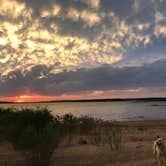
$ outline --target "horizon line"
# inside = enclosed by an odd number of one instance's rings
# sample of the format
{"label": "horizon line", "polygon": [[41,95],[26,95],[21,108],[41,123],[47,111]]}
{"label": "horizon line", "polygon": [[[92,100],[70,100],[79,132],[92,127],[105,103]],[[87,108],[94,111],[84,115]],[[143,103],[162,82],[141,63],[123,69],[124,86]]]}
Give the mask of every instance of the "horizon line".
{"label": "horizon line", "polygon": [[166,95],[164,98],[164,96],[162,97],[146,97],[130,98],[104,98],[88,99],[73,99],[57,100],[53,100],[37,101],[29,101],[25,102],[27,101],[22,102],[6,101],[0,101],[0,104],[7,103],[16,104],[17,102],[17,104],[21,103],[19,104],[24,103],[44,103],[59,102],[93,102],[97,101],[95,102],[106,101],[120,101],[135,100],[164,100],[162,99],[166,100]]}

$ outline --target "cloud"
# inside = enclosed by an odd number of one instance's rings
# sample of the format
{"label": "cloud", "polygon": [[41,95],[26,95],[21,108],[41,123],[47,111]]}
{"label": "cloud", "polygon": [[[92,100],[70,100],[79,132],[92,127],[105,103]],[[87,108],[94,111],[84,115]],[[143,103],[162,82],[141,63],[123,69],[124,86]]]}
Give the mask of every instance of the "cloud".
{"label": "cloud", "polygon": [[155,25],[155,29],[154,33],[156,37],[158,37],[163,36],[161,37],[166,37],[166,26],[164,25],[157,25],[156,27]]}
{"label": "cloud", "polygon": [[155,13],[155,21],[154,34],[157,38],[162,37],[166,37],[166,21],[165,17],[166,19],[166,14],[162,13],[158,11]]}
{"label": "cloud", "polygon": [[54,4],[51,10],[49,9],[43,9],[41,12],[41,16],[42,18],[45,17],[43,18],[47,17],[51,17],[58,16],[60,14],[61,8],[59,5],[55,4]]}
{"label": "cloud", "polygon": [[100,5],[100,0],[85,0],[87,1],[82,0],[80,1],[95,9],[99,9]]}
{"label": "cloud", "polygon": [[1,0],[1,2],[0,11],[3,16],[7,16],[6,15],[10,17],[11,15],[12,17],[13,18],[18,18],[24,10],[25,8],[25,4],[17,1],[18,0],[6,0],[8,1],[4,0]]}
{"label": "cloud", "polygon": [[160,22],[164,20],[166,20],[164,16],[161,12],[157,11],[155,14],[155,21],[156,23]]}
{"label": "cloud", "polygon": [[82,20],[88,25],[91,27],[92,26],[96,24],[100,23],[101,19],[96,13],[88,11],[89,10],[84,10],[80,12],[81,11],[71,8],[68,10],[68,12],[67,16],[73,20],[73,21],[77,21],[81,19]]}
{"label": "cloud", "polygon": [[163,60],[137,67],[113,67],[109,65],[104,65],[98,68],[90,69],[79,69],[75,71],[64,71],[60,73],[56,74],[51,73],[52,67],[49,68],[46,66],[41,65],[33,67],[30,71],[23,75],[20,70],[10,73],[1,80],[0,85],[1,96],[15,95],[26,94],[36,94],[50,96],[60,95],[67,94],[83,93],[94,91],[98,92],[103,91],[129,90],[134,89],[156,87],[154,88],[161,87],[165,87],[166,81],[165,76],[166,64],[166,60]]}
{"label": "cloud", "polygon": [[140,23],[137,25],[137,29],[140,31],[144,31],[149,29],[150,28],[150,24],[148,23]]}

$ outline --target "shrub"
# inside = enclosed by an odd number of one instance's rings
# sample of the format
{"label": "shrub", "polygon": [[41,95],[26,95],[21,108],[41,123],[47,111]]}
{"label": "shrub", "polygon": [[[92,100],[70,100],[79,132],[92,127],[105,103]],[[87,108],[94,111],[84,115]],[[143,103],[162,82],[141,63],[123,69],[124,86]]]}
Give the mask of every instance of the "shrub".
{"label": "shrub", "polygon": [[108,144],[110,146],[111,150],[116,150],[120,149],[121,145],[122,133],[121,128],[118,122],[115,121],[111,122],[105,121],[107,122],[101,121],[100,121],[92,131],[91,134],[91,140],[97,145],[103,145]]}
{"label": "shrub", "polygon": [[79,130],[80,134],[86,135],[91,133],[92,131],[95,127],[97,120],[91,117],[87,116],[83,116],[77,119],[78,123],[77,125],[79,126]]}
{"label": "shrub", "polygon": [[121,145],[122,134],[121,129],[121,128],[118,122],[115,121],[113,122],[109,125],[108,126],[106,129],[106,141],[109,145],[111,149],[116,149],[114,150],[120,149]]}
{"label": "shrub", "polygon": [[12,143],[15,148],[22,151],[25,155],[29,166],[45,166],[49,165],[50,158],[52,154],[57,146],[60,140],[61,135],[61,126],[58,120],[52,116],[48,110],[42,110],[36,111],[28,109],[24,109],[26,110],[18,111],[14,112],[10,110],[1,110],[0,113],[0,122],[3,138],[5,138]]}

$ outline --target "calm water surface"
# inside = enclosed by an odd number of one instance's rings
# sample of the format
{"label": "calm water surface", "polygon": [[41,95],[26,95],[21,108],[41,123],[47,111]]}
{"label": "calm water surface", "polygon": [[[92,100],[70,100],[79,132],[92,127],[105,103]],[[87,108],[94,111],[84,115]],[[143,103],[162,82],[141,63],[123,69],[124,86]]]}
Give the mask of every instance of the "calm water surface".
{"label": "calm water surface", "polygon": [[162,119],[166,119],[166,101],[144,102],[138,101],[140,102],[127,101],[124,101],[120,102],[73,102],[53,103],[36,103],[8,104],[1,104],[0,107],[5,107],[5,108],[9,107],[22,109],[20,108],[36,108],[38,107],[43,108],[47,108],[52,111],[53,115],[60,115],[68,113],[71,113],[77,116],[89,115],[90,116],[98,118],[101,118],[105,120],[139,120]]}

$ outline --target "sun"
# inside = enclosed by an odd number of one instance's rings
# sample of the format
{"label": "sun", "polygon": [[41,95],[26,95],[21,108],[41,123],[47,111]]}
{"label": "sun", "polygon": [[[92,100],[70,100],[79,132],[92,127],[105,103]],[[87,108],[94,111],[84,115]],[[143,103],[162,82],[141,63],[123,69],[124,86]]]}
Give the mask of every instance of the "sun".
{"label": "sun", "polygon": [[31,94],[27,95],[22,95],[18,96],[13,100],[18,103],[31,102],[45,101],[50,100],[52,100],[56,97],[52,96],[44,96],[36,94]]}
{"label": "sun", "polygon": [[26,95],[23,95],[19,96],[16,102],[19,103],[27,102],[25,101],[31,97]]}

